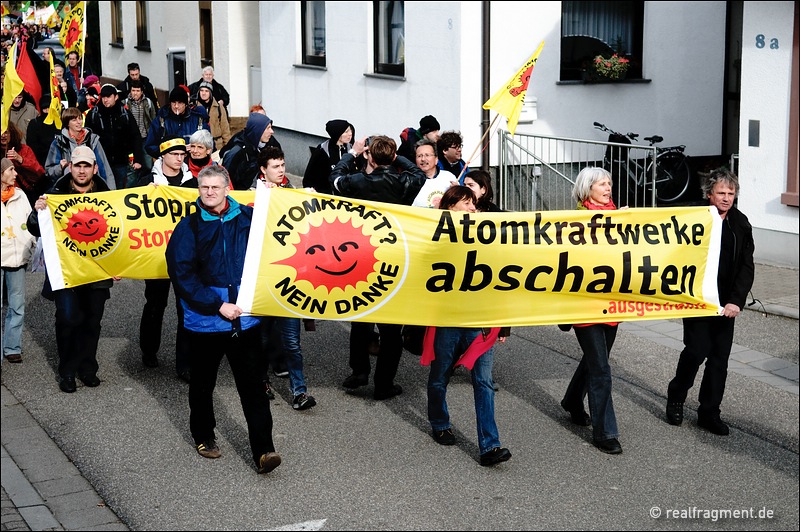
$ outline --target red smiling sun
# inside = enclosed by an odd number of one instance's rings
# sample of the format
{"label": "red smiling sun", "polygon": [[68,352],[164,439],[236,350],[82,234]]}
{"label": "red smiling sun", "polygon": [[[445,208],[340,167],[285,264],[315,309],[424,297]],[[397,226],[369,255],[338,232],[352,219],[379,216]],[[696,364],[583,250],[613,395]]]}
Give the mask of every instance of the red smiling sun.
{"label": "red smiling sun", "polygon": [[88,244],[95,242],[105,237],[108,230],[108,224],[105,218],[99,212],[92,209],[81,209],[74,213],[67,221],[67,225],[63,230],[76,242]]}
{"label": "red smiling sun", "polygon": [[358,282],[365,281],[374,270],[375,265],[378,261],[375,255],[377,247],[371,244],[369,236],[364,234],[361,229],[353,226],[351,222],[345,223],[336,220],[319,226],[311,225],[306,233],[300,234],[300,240],[295,246],[295,254],[274,263],[293,267],[297,273],[297,281],[304,280],[312,284],[315,289],[321,286],[327,287],[329,293],[334,288],[345,289],[348,285],[354,287]]}

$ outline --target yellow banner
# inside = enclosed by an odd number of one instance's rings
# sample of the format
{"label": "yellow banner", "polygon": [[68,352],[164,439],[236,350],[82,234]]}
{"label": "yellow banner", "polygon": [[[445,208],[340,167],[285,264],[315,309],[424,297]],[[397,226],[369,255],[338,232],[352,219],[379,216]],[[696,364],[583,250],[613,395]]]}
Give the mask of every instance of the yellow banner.
{"label": "yellow banner", "polygon": [[[623,321],[716,315],[719,309],[716,282],[721,222],[714,208],[696,207],[591,211],[510,212],[472,214],[358,201],[297,190],[259,188],[257,195],[249,191],[231,193],[242,204],[256,204],[238,304],[249,313],[323,319],[446,326],[512,326]],[[140,279],[167,277],[164,251],[177,221],[196,208],[197,190],[167,186],[151,186],[85,195],[49,195],[49,211],[39,212],[46,262],[54,290],[116,276]]]}
{"label": "yellow banner", "polygon": [[301,191],[259,188],[238,305],[253,314],[295,316],[318,319],[447,326],[509,325],[513,326],[674,318],[718,314],[716,280],[720,219],[708,207],[641,209],[618,211],[567,211],[471,214],[357,201]]}

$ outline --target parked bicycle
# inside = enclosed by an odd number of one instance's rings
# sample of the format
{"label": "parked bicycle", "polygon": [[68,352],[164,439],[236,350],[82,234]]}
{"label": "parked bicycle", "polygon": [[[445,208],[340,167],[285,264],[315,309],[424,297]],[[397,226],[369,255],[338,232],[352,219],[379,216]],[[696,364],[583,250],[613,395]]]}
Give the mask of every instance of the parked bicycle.
{"label": "parked bicycle", "polygon": [[[690,169],[687,161],[688,157],[684,154],[685,146],[657,147],[643,159],[638,160],[629,156],[629,147],[609,145],[606,150],[603,165],[618,181],[619,185],[623,185],[621,177],[627,177],[627,186],[628,196],[651,192],[654,183],[656,199],[662,203],[675,203],[687,192],[690,179]],[[594,127],[609,134],[608,142],[618,144],[630,144],[640,136],[635,133],[622,134],[608,128],[603,124],[594,121]],[[663,137],[655,135],[642,139],[648,142],[651,147],[663,141]]]}

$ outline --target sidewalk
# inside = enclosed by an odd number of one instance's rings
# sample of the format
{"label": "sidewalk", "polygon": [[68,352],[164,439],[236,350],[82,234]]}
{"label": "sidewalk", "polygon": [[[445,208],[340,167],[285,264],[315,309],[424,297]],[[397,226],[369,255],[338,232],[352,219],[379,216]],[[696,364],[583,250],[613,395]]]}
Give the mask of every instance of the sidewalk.
{"label": "sidewalk", "polygon": [[[3,385],[0,389],[2,410],[2,531],[33,530],[128,530],[127,526],[105,504],[102,498],[58,446],[33,418],[23,404]],[[798,319],[798,296],[800,292],[797,270],[757,264],[756,277],[748,310]],[[798,395],[798,364],[734,344],[731,357],[730,370]],[[623,323],[621,330],[677,350],[682,348],[680,322],[653,320],[649,321]]]}

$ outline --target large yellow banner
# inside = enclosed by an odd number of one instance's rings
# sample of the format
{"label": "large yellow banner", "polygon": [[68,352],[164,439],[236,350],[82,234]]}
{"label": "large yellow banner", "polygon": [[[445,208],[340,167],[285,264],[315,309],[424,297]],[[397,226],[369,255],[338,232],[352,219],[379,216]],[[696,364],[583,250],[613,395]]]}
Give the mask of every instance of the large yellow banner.
{"label": "large yellow banner", "polygon": [[[358,201],[297,190],[260,188],[257,192],[235,192],[231,195],[242,203],[256,205],[238,304],[248,313],[323,319],[446,326],[512,326],[641,320],[716,315],[719,309],[716,282],[721,222],[713,207],[695,207],[590,211],[514,212],[472,214]],[[164,253],[176,222],[196,208],[197,190],[165,186],[152,186],[86,195],[53,195],[48,198],[49,211],[39,213],[47,267],[54,289],[78,285],[114,276],[142,279],[167,277]]]}

